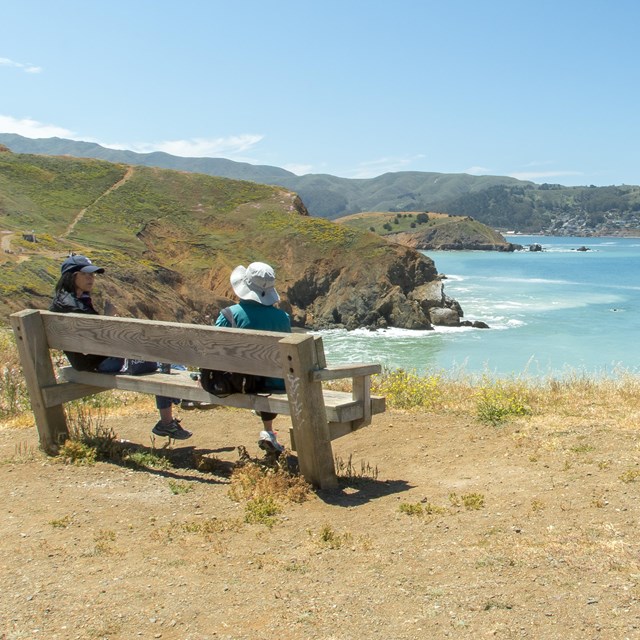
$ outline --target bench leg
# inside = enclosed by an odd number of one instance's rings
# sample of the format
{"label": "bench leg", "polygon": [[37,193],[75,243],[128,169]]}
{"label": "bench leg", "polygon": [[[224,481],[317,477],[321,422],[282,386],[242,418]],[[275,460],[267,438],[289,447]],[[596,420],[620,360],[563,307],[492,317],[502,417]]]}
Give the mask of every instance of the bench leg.
{"label": "bench leg", "polygon": [[301,473],[310,484],[323,489],[333,489],[338,486],[321,383],[311,381],[309,374],[317,365],[314,338],[304,334],[293,334],[280,341],[281,350],[285,371],[285,381],[290,407],[292,425]]}
{"label": "bench leg", "polygon": [[363,408],[363,416],[361,419],[353,421],[352,430],[371,424],[372,419],[371,408],[371,399],[370,388],[371,384],[369,375],[358,377],[352,379],[352,395],[354,400],[362,404]]}
{"label": "bench leg", "polygon": [[40,314],[32,309],[11,315],[11,321],[34,416],[39,436],[40,446],[47,454],[56,455],[60,446],[69,436],[65,413],[62,405],[57,405],[46,408],[41,389],[56,384],[56,379],[53,365],[50,356],[46,335]]}

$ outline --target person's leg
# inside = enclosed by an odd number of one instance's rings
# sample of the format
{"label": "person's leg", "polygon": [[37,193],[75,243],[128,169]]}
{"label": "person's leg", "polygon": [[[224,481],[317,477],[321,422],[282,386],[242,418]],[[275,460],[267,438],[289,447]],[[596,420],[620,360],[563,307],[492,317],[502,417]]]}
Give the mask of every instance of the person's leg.
{"label": "person's leg", "polygon": [[261,431],[258,443],[259,447],[266,451],[268,451],[280,453],[284,451],[284,447],[278,442],[276,434],[273,430],[273,421],[277,415],[276,413],[266,412],[256,412],[262,420],[263,424],[263,430]]}
{"label": "person's leg", "polygon": [[177,404],[181,400],[162,396],[156,396],[156,405],[159,411],[160,417],[159,421],[152,430],[155,435],[171,437],[178,439],[187,439],[192,436],[192,432],[185,429],[181,426],[178,419],[173,417],[173,404]]}

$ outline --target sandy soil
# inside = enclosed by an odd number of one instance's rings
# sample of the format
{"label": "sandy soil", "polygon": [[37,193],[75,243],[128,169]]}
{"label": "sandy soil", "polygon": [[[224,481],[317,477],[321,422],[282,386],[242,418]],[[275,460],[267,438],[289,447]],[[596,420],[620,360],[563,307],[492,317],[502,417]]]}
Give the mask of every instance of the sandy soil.
{"label": "sandy soil", "polygon": [[[480,425],[471,417],[390,412],[376,417],[372,426],[333,443],[339,459],[377,470],[377,479],[343,479],[337,493],[314,493],[302,504],[287,504],[274,527],[244,522],[245,503],[231,500],[229,475],[241,445],[257,456],[258,420],[248,412],[220,409],[184,413],[184,425],[196,431],[193,439],[175,446],[176,466],[166,471],[136,470],[103,461],[93,466],[63,465],[38,453],[35,429],[0,428],[0,479],[2,483],[0,639],[97,639],[161,638],[165,640],[246,639],[361,639],[466,638],[607,639],[640,638],[640,563],[638,535],[639,433],[575,418],[558,427],[533,418],[501,428]],[[155,415],[151,411],[112,421],[119,436],[147,446]],[[189,463],[195,451],[218,457],[217,473],[195,471]],[[288,418],[277,418],[282,441],[287,443]],[[189,489],[175,494],[171,486]]]}

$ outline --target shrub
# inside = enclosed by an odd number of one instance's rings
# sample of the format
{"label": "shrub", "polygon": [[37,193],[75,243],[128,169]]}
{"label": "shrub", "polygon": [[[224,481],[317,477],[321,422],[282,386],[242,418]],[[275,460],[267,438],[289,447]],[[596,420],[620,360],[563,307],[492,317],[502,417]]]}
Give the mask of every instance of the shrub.
{"label": "shrub", "polygon": [[386,396],[389,407],[405,409],[422,408],[432,408],[438,404],[441,396],[440,382],[442,378],[438,375],[420,376],[414,371],[407,371],[402,368],[390,371],[385,371],[379,376],[374,376],[372,384],[372,392]]}
{"label": "shrub", "polygon": [[0,335],[0,353],[2,357],[2,363],[0,367],[0,417],[4,418],[13,417],[30,410],[30,403],[15,341],[12,332],[1,330]]}
{"label": "shrub", "polygon": [[253,462],[242,465],[235,469],[232,476],[229,494],[232,499],[238,502],[245,500],[245,522],[255,524],[263,524],[270,528],[277,522],[276,516],[282,511],[285,503],[290,502],[300,503],[307,499],[311,488],[302,477],[288,472],[280,468],[276,469],[266,468]]}
{"label": "shrub", "polygon": [[527,391],[525,385],[519,382],[513,382],[501,380],[490,380],[486,377],[476,394],[477,402],[477,415],[479,421],[497,426],[504,423],[508,418],[529,415],[531,411],[528,403]]}

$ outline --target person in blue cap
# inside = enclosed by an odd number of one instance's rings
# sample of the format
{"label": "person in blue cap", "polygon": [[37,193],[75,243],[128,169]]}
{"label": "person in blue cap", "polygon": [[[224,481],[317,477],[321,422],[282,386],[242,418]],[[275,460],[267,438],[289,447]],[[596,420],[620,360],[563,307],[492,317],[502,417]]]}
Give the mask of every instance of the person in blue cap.
{"label": "person in blue cap", "polygon": [[[65,259],[61,266],[61,276],[56,285],[54,295],[48,310],[63,313],[79,313],[99,315],[93,304],[91,295],[95,282],[95,275],[104,273],[105,269],[94,264],[85,256],[72,254]],[[180,400],[156,395],[156,404],[161,418],[151,431],[156,435],[182,440],[192,437],[192,433],[181,426],[179,419],[173,416],[173,404],[177,404]],[[72,352],[64,352],[72,367],[81,371],[92,371],[115,374],[123,371],[126,362],[124,358]]]}

